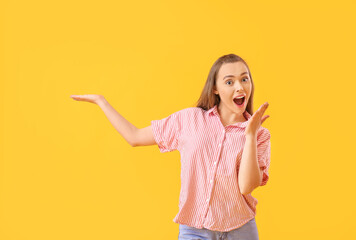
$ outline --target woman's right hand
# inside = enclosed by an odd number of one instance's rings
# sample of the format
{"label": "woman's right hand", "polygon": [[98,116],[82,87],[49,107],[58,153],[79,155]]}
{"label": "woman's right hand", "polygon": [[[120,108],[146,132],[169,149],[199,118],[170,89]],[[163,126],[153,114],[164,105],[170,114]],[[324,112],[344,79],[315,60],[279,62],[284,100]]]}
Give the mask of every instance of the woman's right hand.
{"label": "woman's right hand", "polygon": [[81,101],[92,102],[90,103],[99,104],[97,103],[105,98],[101,95],[91,94],[88,94],[84,95],[71,95],[70,98],[71,96],[74,100]]}

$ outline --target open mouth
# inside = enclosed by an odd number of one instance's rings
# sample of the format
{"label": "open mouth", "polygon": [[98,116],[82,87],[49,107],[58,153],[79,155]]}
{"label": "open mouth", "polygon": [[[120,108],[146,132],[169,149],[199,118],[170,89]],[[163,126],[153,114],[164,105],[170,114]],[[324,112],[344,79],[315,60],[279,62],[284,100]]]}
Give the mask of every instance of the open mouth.
{"label": "open mouth", "polygon": [[245,97],[241,98],[235,98],[234,101],[238,106],[243,106],[243,105],[245,101]]}

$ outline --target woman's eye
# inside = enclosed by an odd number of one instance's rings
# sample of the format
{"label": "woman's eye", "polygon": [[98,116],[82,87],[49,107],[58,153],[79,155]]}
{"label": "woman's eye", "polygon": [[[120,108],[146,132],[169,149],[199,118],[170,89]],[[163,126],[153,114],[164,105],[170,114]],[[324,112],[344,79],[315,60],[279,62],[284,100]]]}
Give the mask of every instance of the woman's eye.
{"label": "woman's eye", "polygon": [[[246,82],[250,79],[248,78],[243,78],[243,80],[246,79],[246,81],[244,82]],[[227,83],[232,82],[230,79],[229,81],[225,82]],[[227,84],[230,85],[232,84]]]}

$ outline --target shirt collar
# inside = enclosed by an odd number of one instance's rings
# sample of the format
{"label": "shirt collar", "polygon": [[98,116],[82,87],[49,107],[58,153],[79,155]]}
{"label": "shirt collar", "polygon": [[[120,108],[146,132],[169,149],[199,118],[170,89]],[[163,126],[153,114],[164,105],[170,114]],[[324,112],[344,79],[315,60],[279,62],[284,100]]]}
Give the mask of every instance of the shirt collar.
{"label": "shirt collar", "polygon": [[[248,121],[251,117],[251,113],[250,115],[245,109],[244,115],[247,119],[248,120],[243,122],[239,122],[232,124],[228,125],[228,126],[245,127],[247,126],[248,122]],[[220,118],[220,116],[217,109],[218,107],[217,105],[213,105],[215,106],[213,107],[208,110],[207,109],[208,116],[212,116],[214,115]]]}

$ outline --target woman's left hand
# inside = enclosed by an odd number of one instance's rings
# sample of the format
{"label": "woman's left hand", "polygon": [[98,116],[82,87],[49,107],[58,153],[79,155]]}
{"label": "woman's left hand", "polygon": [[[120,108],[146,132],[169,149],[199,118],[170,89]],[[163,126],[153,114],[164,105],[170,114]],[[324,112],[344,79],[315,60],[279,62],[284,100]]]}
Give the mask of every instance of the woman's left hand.
{"label": "woman's left hand", "polygon": [[268,102],[265,102],[265,103],[261,105],[259,109],[252,115],[248,122],[248,124],[245,130],[245,136],[256,136],[257,134],[257,132],[261,125],[269,116],[270,115],[263,116],[266,110],[269,105]]}

